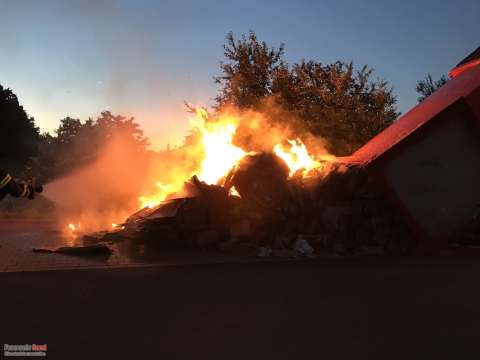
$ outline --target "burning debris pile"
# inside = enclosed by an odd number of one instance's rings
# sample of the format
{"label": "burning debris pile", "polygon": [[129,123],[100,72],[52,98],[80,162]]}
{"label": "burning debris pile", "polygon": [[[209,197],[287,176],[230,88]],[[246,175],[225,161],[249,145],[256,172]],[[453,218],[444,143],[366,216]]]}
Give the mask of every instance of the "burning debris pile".
{"label": "burning debris pile", "polygon": [[[315,156],[308,153],[306,145],[299,139],[289,139],[287,134],[284,141],[266,146],[269,150],[254,151],[234,145],[233,141],[239,122],[238,118],[226,116],[211,122],[204,110],[199,110],[194,126],[201,139],[189,153],[195,155],[200,165],[195,169],[186,170],[181,178],[168,184],[159,183],[156,192],[140,197],[141,209],[111,230],[91,233],[82,236],[83,244],[87,246],[120,241],[141,244],[147,249],[164,250],[178,250],[213,249],[235,254],[282,257],[311,256],[316,252],[352,254],[369,249],[383,250],[405,238],[403,224],[386,206],[371,185],[367,175],[363,170],[325,153]],[[70,224],[75,232],[79,225]],[[409,244],[400,244],[405,248]]]}
{"label": "burning debris pile", "polygon": [[408,248],[410,244],[402,243],[408,236],[402,222],[370,191],[366,174],[360,169],[336,163],[331,165],[328,175],[308,179],[289,177],[289,169],[285,162],[274,154],[260,153],[244,157],[228,174],[223,185],[210,185],[194,176],[184,184],[183,196],[172,195],[154,207],[146,207],[132,215],[112,231],[103,231],[82,236],[84,244],[91,246],[99,243],[125,241],[142,244],[149,251],[212,249],[234,254],[282,257],[311,256],[316,252],[324,252],[342,254],[355,254],[366,250],[382,252],[393,246]]}

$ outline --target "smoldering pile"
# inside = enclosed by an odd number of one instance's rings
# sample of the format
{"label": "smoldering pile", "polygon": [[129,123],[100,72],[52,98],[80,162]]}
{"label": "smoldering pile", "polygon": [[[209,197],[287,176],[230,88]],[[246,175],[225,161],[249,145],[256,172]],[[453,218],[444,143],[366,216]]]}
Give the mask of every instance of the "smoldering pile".
{"label": "smoldering pile", "polygon": [[410,248],[406,228],[400,218],[383,200],[362,168],[339,160],[326,164],[326,169],[312,177],[289,176],[289,168],[282,159],[271,153],[247,155],[225,176],[220,185],[210,185],[193,176],[184,186],[184,195],[173,194],[157,206],[140,210],[129,217],[113,231],[102,231],[83,236],[83,244],[88,245],[116,242],[128,242],[134,244],[141,244],[145,251],[165,252],[170,250],[191,251],[203,249],[241,255],[282,257],[313,256],[318,253],[341,254],[379,253]]}

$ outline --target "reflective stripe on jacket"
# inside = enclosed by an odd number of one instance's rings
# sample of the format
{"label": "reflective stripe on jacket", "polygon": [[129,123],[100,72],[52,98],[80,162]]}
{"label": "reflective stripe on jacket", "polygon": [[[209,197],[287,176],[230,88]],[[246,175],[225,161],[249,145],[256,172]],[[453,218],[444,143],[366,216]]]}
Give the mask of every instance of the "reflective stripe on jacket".
{"label": "reflective stripe on jacket", "polygon": [[9,184],[9,183],[12,179],[12,178],[9,174],[5,174],[5,176],[0,181],[0,190],[2,189]]}

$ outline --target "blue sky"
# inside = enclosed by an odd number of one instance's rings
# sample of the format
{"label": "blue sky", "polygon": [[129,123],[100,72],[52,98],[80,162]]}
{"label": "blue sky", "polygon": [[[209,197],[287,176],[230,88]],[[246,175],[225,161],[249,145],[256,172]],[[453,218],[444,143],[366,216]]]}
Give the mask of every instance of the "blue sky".
{"label": "blue sky", "polygon": [[388,80],[397,95],[399,108],[403,113],[416,103],[415,82],[430,72],[434,78],[446,73],[459,61],[480,44],[478,21],[480,17],[480,0],[440,1],[352,1],[283,1],[229,1],[168,1],[20,0],[16,1],[0,0],[0,84],[13,89],[26,109],[43,131],[50,131],[58,125],[60,119],[68,115],[85,119],[104,110],[135,116],[156,149],[168,143],[180,143],[188,127],[183,104],[184,99],[196,105],[210,105],[217,90],[212,79],[219,71],[219,62],[223,56],[222,46],[227,33],[232,30],[237,36],[255,29],[259,38],[274,46],[286,43],[286,59],[291,63],[304,58],[329,63],[337,60],[352,61],[359,67],[366,63],[375,69],[375,76]]}

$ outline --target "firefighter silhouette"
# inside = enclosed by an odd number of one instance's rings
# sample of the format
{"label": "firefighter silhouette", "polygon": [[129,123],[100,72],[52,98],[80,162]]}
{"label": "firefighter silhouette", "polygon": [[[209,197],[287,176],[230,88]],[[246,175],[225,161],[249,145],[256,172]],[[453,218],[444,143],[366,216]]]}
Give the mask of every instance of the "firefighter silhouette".
{"label": "firefighter silhouette", "polygon": [[35,192],[40,192],[43,190],[41,186],[35,186],[33,181],[28,183],[19,181],[15,179],[8,173],[0,169],[0,201],[7,195],[15,197],[24,197],[29,199],[33,199],[35,195]]}

